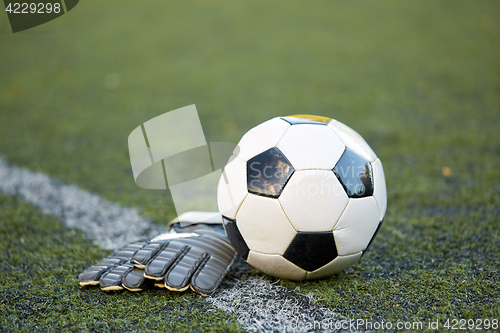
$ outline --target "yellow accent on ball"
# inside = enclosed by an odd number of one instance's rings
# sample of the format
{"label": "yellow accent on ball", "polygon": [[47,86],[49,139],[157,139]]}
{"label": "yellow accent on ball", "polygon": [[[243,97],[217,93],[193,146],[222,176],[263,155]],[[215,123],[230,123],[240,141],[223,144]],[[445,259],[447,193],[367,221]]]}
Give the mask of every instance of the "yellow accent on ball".
{"label": "yellow accent on ball", "polygon": [[327,117],[312,115],[302,114],[298,114],[300,115],[291,115],[287,117],[292,117],[296,118],[305,119],[313,121],[320,122],[327,124],[331,122],[332,119]]}

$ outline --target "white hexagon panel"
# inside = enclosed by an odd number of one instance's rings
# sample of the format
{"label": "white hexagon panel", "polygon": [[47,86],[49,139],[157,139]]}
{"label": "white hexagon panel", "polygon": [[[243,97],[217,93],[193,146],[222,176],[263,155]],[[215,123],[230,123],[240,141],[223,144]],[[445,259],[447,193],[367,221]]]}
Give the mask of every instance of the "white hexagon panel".
{"label": "white hexagon panel", "polygon": [[242,138],[233,152],[234,155],[238,156],[241,160],[246,161],[258,154],[267,150],[275,146],[291,125],[281,118],[273,118],[249,130]]}
{"label": "white hexagon panel", "polygon": [[232,155],[225,167],[219,180],[218,189],[218,202],[219,212],[223,215],[231,219],[235,219],[237,212],[248,192],[247,190],[246,171],[246,163],[237,157]]}
{"label": "white hexagon panel", "polygon": [[236,224],[243,238],[250,249],[259,252],[270,254],[283,254],[295,236],[296,232],[288,220],[277,199],[256,195],[249,193],[243,202],[236,216]]}
{"label": "white hexagon panel", "polygon": [[335,226],[334,231],[334,236],[337,249],[339,255],[350,255],[365,250],[376,230],[380,222],[379,218],[380,216],[378,207],[374,197],[370,196],[369,197],[350,199],[348,204],[345,210]]}
{"label": "white hexagon panel", "polygon": [[355,152],[366,159],[371,162],[375,161],[378,158],[374,152],[364,139],[354,130],[348,126],[334,119],[333,119],[328,125],[340,138],[344,142],[345,146],[349,148]]}
{"label": "white hexagon panel", "polygon": [[345,145],[335,133],[326,126],[311,124],[298,124],[290,127],[279,141],[277,147],[287,158],[296,170],[317,169],[332,170],[345,149]]}
{"label": "white hexagon panel", "polygon": [[331,231],[341,215],[348,203],[349,199],[345,191],[335,175],[331,170],[303,170],[294,172],[278,199],[282,206],[284,211],[293,227],[298,231],[307,231],[311,232],[322,231]]}
{"label": "white hexagon panel", "polygon": [[286,278],[296,280],[304,280],[306,277],[306,271],[303,269],[292,263],[280,255],[265,254],[253,251],[250,251],[248,257],[247,262],[251,265],[263,272],[281,278]]}

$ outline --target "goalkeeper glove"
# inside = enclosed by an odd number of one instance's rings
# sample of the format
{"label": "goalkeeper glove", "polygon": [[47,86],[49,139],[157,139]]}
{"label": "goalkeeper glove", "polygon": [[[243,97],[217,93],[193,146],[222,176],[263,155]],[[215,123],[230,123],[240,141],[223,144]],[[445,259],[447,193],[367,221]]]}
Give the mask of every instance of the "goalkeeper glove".
{"label": "goalkeeper glove", "polygon": [[[237,254],[225,234],[222,224],[207,223],[199,222],[205,213],[191,212],[182,215],[188,218],[188,223],[176,222],[172,224],[169,232],[148,240],[138,240],[119,249],[79,275],[80,285],[100,285],[102,290],[120,290],[125,288],[132,291],[141,291],[153,285],[175,291],[183,291],[189,288],[205,296],[213,293],[220,284],[231,266]],[[184,220],[181,215],[176,221]]]}

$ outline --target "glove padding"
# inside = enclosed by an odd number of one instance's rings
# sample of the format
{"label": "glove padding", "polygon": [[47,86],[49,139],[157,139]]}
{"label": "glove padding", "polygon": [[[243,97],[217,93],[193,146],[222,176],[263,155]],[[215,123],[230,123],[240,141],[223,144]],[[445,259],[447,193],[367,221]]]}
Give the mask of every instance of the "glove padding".
{"label": "glove padding", "polygon": [[227,238],[221,224],[194,224],[183,228],[176,222],[169,233],[162,234],[150,240],[140,240],[129,244],[117,250],[79,275],[80,285],[100,285],[102,290],[120,290],[124,288],[133,291],[141,291],[153,285],[175,291],[184,291],[189,288],[203,295],[210,295],[215,291],[230,268],[237,254]]}

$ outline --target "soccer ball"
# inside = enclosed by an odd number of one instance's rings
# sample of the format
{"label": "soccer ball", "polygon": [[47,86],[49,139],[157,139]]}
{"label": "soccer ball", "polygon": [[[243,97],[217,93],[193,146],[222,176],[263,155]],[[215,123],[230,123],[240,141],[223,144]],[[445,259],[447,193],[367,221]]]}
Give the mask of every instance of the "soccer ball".
{"label": "soccer ball", "polygon": [[225,230],[232,244],[248,263],[263,272],[277,277],[298,280],[318,279],[333,275],[354,264],[368,248],[379,228],[385,213],[387,204],[385,178],[381,162],[363,138],[351,128],[338,121],[324,117],[307,115],[274,118],[251,129],[242,138],[225,167],[218,186],[218,205],[223,218]]}

